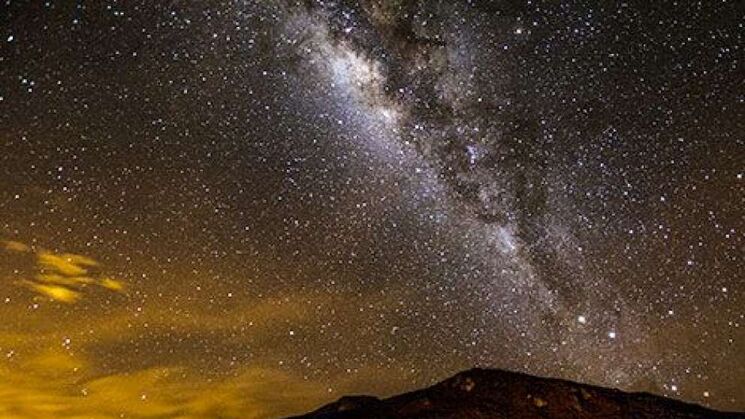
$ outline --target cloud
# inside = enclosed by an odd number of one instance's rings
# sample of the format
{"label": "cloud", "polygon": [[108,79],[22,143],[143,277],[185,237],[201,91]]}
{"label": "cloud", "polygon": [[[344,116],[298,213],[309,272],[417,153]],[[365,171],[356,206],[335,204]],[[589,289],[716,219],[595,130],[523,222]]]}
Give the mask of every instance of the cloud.
{"label": "cloud", "polygon": [[30,247],[26,245],[23,243],[16,241],[8,240],[4,242],[4,248],[9,251],[18,252],[29,252],[31,251]]}
{"label": "cloud", "polygon": [[123,282],[110,278],[106,277],[99,280],[98,285],[109,290],[117,292],[124,292],[125,286]]}
{"label": "cloud", "polygon": [[324,401],[327,395],[320,384],[307,382],[303,379],[278,370],[256,367],[246,369],[234,377],[221,380],[206,377],[186,367],[158,367],[96,377],[84,378],[90,367],[86,361],[67,353],[47,351],[12,369],[0,368],[0,416],[19,418],[53,418],[176,417],[185,418],[230,417],[252,419],[268,418],[299,413],[313,408]]}
{"label": "cloud", "polygon": [[41,268],[50,270],[68,276],[79,276],[86,275],[88,271],[86,267],[91,266],[96,266],[97,262],[90,258],[80,255],[71,254],[67,253],[58,255],[45,251],[41,251],[37,256],[37,262]]}
{"label": "cloud", "polygon": [[94,282],[93,278],[81,276],[73,277],[68,277],[52,273],[47,274],[40,274],[36,275],[35,279],[39,282],[44,283],[50,283],[70,287],[74,287],[86,284],[90,284]]}
{"label": "cloud", "polygon": [[[318,313],[344,313],[351,295],[300,291],[255,297],[231,296],[220,309],[157,299],[143,301],[133,313],[131,306],[98,302],[110,292],[124,293],[128,285],[103,273],[95,260],[75,253],[30,252],[26,255],[36,272],[19,272],[16,277],[27,279],[6,282],[7,286],[18,284],[60,304],[37,304],[33,309],[21,298],[13,297],[0,308],[0,316],[11,320],[0,336],[0,418],[49,418],[178,417],[182,418],[235,417],[254,419],[281,417],[310,411],[352,389],[361,390],[368,387],[368,377],[351,376],[344,369],[318,375],[316,358],[312,360],[313,368],[298,368],[299,355],[317,340],[332,339],[338,343],[338,336],[314,332],[328,316]],[[182,291],[182,282],[174,282],[175,292]],[[384,373],[386,384],[396,380]],[[287,344],[290,329],[296,333]]]}
{"label": "cloud", "polygon": [[[32,278],[16,282],[42,296],[47,297],[54,301],[71,304],[82,300],[84,287],[90,285],[97,285],[112,292],[123,293],[126,285],[122,282],[107,276],[91,275],[89,270],[100,265],[96,260],[87,256],[71,253],[64,253],[58,254],[41,249],[36,255],[36,266],[39,272]],[[23,243],[16,241],[7,240],[3,242],[6,250],[15,252],[28,253],[32,252],[31,248]]]}
{"label": "cloud", "polygon": [[44,284],[34,282],[25,280],[27,281],[20,281],[21,284],[26,286],[30,289],[41,295],[48,297],[52,300],[67,303],[75,303],[80,300],[81,296],[82,296],[80,292],[71,289],[60,285]]}

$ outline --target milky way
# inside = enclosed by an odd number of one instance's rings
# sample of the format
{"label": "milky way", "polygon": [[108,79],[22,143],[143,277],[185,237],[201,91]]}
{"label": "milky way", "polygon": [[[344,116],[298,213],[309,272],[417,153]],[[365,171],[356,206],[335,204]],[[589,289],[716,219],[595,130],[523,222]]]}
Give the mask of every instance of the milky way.
{"label": "milky way", "polygon": [[190,4],[148,2],[0,5],[0,241],[0,319],[0,414],[40,415],[210,415],[268,417],[301,412],[349,393],[390,394],[426,385],[476,364],[665,395],[724,409],[745,409],[743,216],[744,190],[743,6],[737,2],[648,4],[577,2],[310,0]]}

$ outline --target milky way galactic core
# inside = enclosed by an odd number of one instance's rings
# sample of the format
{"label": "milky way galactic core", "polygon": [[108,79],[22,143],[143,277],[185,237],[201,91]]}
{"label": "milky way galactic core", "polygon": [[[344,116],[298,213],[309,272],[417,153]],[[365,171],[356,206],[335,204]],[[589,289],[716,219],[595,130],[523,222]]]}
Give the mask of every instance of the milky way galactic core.
{"label": "milky way galactic core", "polygon": [[0,415],[41,416],[221,415],[259,418],[300,413],[349,393],[388,395],[425,386],[472,366],[503,368],[635,391],[647,391],[720,409],[745,410],[745,235],[745,100],[743,58],[745,7],[742,2],[596,2],[356,0],[246,1],[221,2],[4,2],[0,7],[0,397]]}

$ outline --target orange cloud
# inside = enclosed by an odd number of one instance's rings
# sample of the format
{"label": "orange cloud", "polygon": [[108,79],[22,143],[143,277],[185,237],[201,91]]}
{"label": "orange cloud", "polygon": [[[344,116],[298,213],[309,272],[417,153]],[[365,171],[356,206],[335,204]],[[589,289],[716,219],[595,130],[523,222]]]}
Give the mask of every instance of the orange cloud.
{"label": "orange cloud", "polygon": [[23,243],[16,241],[8,240],[3,243],[5,243],[4,248],[9,251],[20,252],[29,252],[31,251],[30,247]]}
{"label": "orange cloud", "polygon": [[[99,265],[97,261],[87,256],[70,253],[56,254],[52,252],[42,250],[36,256],[37,267],[41,270],[33,279],[21,281],[20,284],[37,293],[56,301],[70,304],[78,302],[82,297],[82,288],[88,285],[96,285],[114,292],[123,293],[125,288],[124,283],[109,277],[101,277],[89,276],[89,268]],[[24,252],[31,252],[30,248],[22,243],[14,241],[5,241],[5,248],[13,251]]]}
{"label": "orange cloud", "polygon": [[57,255],[53,253],[45,251],[43,251],[38,254],[37,259],[38,264],[44,269],[48,269],[63,275],[70,276],[80,276],[85,275],[88,273],[86,266],[94,266],[98,264],[92,259],[83,256],[71,254],[65,254]]}
{"label": "orange cloud", "polygon": [[51,284],[42,284],[30,281],[21,281],[21,284],[26,286],[30,289],[44,296],[51,298],[52,300],[67,303],[76,303],[81,297],[81,293],[72,289],[63,286]]}

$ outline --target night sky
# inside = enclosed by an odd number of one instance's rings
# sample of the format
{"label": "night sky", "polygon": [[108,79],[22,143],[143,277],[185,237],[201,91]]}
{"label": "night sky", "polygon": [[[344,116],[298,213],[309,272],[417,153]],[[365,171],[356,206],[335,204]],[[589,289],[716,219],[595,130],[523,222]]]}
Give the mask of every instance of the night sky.
{"label": "night sky", "polygon": [[720,409],[745,410],[745,5],[742,1],[611,2],[341,0],[273,1],[2,1],[0,18],[0,414],[32,417],[165,415],[267,417],[301,412],[350,393],[389,395],[427,385],[472,366],[495,367],[668,396]]}

